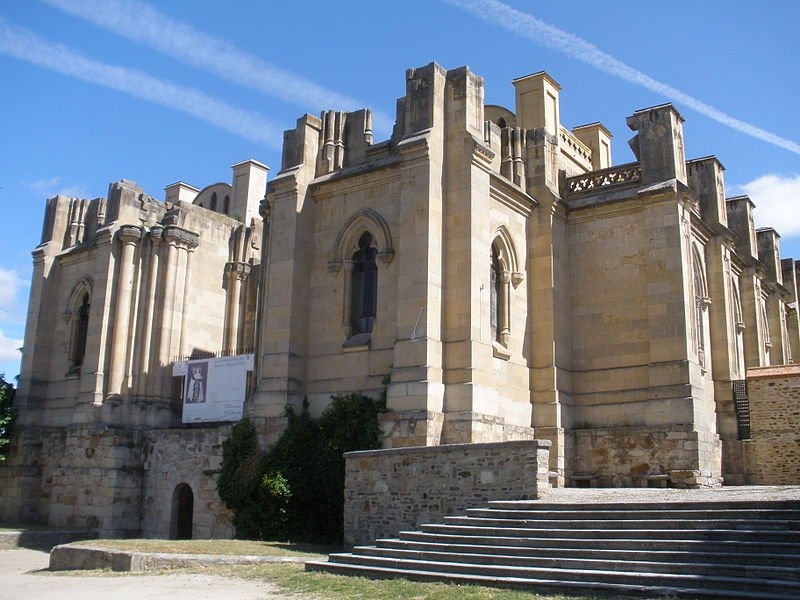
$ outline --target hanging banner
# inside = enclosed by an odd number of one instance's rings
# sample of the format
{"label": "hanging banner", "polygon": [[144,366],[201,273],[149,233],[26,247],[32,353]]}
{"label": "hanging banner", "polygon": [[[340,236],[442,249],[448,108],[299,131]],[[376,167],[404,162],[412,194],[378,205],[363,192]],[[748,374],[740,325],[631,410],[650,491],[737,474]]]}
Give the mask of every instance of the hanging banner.
{"label": "hanging banner", "polygon": [[182,423],[190,423],[221,421],[235,421],[241,419],[247,390],[248,372],[253,370],[254,354],[246,354],[224,357],[194,360],[173,364],[173,376],[184,376]]}

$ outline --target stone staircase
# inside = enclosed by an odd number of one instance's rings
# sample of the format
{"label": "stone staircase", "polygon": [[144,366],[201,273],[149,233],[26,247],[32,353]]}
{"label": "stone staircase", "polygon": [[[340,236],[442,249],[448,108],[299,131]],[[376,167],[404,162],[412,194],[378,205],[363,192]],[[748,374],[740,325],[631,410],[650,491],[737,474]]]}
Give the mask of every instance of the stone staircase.
{"label": "stone staircase", "polygon": [[609,592],[651,597],[662,596],[769,599],[800,599],[800,501],[763,501],[610,503],[572,504],[535,501],[497,501],[480,508],[468,509],[465,516],[446,517],[441,524],[424,524],[419,531],[402,531],[396,539],[378,539],[374,546],[356,547],[352,553],[332,554],[327,562],[308,562],[305,569],[376,578],[404,578],[420,581],[444,581],[538,591]]}

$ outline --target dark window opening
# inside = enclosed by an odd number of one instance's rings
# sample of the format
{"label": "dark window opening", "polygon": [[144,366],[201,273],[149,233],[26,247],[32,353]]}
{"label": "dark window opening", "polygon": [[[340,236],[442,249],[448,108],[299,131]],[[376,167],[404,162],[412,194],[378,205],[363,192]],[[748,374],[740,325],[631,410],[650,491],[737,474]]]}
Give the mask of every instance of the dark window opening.
{"label": "dark window opening", "polygon": [[87,292],[83,297],[82,301],[77,313],[77,318],[75,324],[71,362],[71,371],[77,371],[82,366],[85,354],[88,331],[88,325],[90,309],[89,296]]}
{"label": "dark window opening", "polygon": [[230,199],[229,195],[224,196],[223,209],[224,214],[228,215],[230,210]]}
{"label": "dark window opening", "polygon": [[216,192],[213,192],[211,198],[211,202],[210,207],[212,211],[216,211],[217,209],[217,197]]}
{"label": "dark window opening", "polygon": [[351,289],[351,320],[352,334],[368,333],[372,331],[376,315],[377,305],[377,279],[378,275],[376,261],[377,249],[372,246],[373,239],[370,233],[364,233],[359,240],[359,249],[353,256],[352,284]]}
{"label": "dark window opening", "polygon": [[501,128],[505,128],[507,126],[504,118],[500,117],[497,121],[497,125]]}

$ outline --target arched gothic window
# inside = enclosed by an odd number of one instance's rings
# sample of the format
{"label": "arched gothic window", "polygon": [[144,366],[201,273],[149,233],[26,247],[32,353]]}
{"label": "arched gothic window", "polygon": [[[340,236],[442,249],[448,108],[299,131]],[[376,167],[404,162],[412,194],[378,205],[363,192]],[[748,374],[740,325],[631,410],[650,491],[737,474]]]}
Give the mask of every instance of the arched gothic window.
{"label": "arched gothic window", "polygon": [[496,250],[492,245],[491,254],[490,283],[490,322],[492,341],[500,341],[499,335],[501,330],[500,320],[500,299],[502,294],[501,283],[502,279],[500,265]]}
{"label": "arched gothic window", "polygon": [[759,319],[762,331],[763,347],[763,351],[762,366],[771,366],[771,352],[773,344],[772,343],[770,334],[769,321],[767,314],[766,301],[763,297],[759,297]]}
{"label": "arched gothic window", "polygon": [[84,292],[79,305],[72,318],[72,325],[71,346],[69,356],[69,372],[78,372],[82,366],[85,355],[88,330],[88,326],[90,310],[90,300],[88,292]]}
{"label": "arched gothic window", "polygon": [[230,209],[230,199],[229,195],[224,196],[223,209],[224,214],[229,215]]}
{"label": "arched gothic window", "polygon": [[213,212],[217,210],[217,196],[216,192],[213,192],[211,198],[210,204],[210,208]]}
{"label": "arched gothic window", "polygon": [[693,319],[694,339],[694,347],[698,357],[698,361],[701,367],[707,368],[708,343],[710,335],[708,311],[710,304],[703,267],[703,263],[697,248],[693,246],[692,253],[692,275],[694,298],[694,315]]}
{"label": "arched gothic window", "polygon": [[377,310],[377,291],[378,273],[376,261],[377,250],[373,245],[373,236],[367,231],[360,238],[358,244],[359,248],[352,257],[351,294],[351,312],[350,317],[352,334],[368,333],[372,332]]}
{"label": "arched gothic window", "polygon": [[490,322],[492,341],[497,343],[504,347],[508,345],[510,329],[511,274],[507,259],[496,243],[491,246],[490,261]]}
{"label": "arched gothic window", "polygon": [[745,328],[739,291],[737,284],[732,281],[732,293],[734,313],[735,343],[735,347],[736,373],[739,378],[743,378],[745,373],[744,346],[743,332]]}

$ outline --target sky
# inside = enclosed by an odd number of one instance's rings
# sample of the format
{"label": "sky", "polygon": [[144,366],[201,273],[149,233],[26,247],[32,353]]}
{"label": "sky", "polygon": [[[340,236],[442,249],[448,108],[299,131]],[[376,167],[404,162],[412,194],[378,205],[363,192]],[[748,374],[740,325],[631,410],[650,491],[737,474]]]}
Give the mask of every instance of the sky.
{"label": "sky", "polygon": [[466,65],[485,79],[485,102],[514,108],[512,79],[545,69],[561,86],[561,121],[568,128],[600,120],[613,134],[613,163],[632,162],[625,119],[636,110],[672,101],[683,116],[687,159],[715,155],[725,167],[727,196],[748,193],[757,205],[756,226],[773,226],[781,234],[781,256],[800,258],[800,124],[797,114],[800,4],[796,0],[673,2],[569,0],[457,0],[244,2],[237,0],[5,0],[0,3],[0,201],[4,216],[0,246],[0,372],[10,379],[18,374],[31,274],[31,251],[39,244],[45,199],[59,193],[76,197],[105,197],[110,182],[132,178],[152,196],[163,199],[165,186],[181,180],[200,188],[218,181],[231,182],[231,165],[252,157],[279,172],[282,131],[293,127],[298,117],[326,109],[372,108],[376,142],[390,136],[397,97],[404,95],[405,69],[437,62],[448,69]]}

